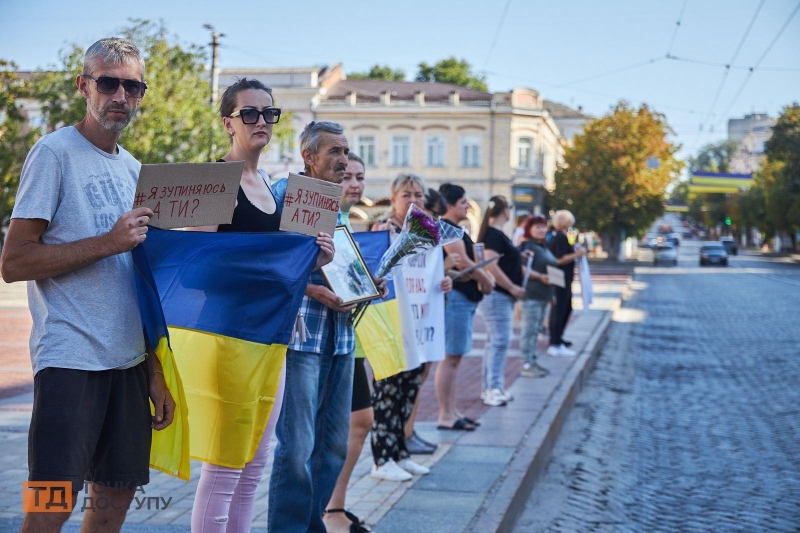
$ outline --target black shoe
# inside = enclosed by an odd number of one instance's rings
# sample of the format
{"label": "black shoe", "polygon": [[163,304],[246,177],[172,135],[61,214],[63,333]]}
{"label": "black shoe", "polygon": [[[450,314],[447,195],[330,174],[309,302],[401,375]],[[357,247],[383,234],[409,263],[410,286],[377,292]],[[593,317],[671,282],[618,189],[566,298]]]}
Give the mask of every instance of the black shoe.
{"label": "black shoe", "polygon": [[436,449],[435,445],[431,446],[425,444],[413,435],[411,437],[405,438],[405,446],[407,451],[411,454],[416,454],[429,455],[434,453]]}
{"label": "black shoe", "polygon": [[438,445],[429,441],[426,440],[421,437],[414,431],[412,434],[411,438],[416,440],[424,445],[428,447],[437,448]]}

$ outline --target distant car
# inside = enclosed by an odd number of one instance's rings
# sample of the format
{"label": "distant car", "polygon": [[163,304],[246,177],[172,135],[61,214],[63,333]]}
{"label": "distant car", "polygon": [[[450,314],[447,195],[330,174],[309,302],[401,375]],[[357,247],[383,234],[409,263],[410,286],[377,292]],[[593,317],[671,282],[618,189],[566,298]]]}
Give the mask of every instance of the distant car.
{"label": "distant car", "polygon": [[680,246],[680,242],[681,236],[678,232],[674,232],[669,234],[666,237],[667,241],[672,243],[676,247]]}
{"label": "distant car", "polygon": [[677,249],[672,243],[665,242],[657,245],[654,250],[654,265],[663,264],[671,264],[676,265],[678,264]]}
{"label": "distant car", "polygon": [[720,241],[723,245],[727,253],[734,255],[738,255],[738,247],[734,238],[732,237],[721,237]]}
{"label": "distant car", "polygon": [[728,265],[728,255],[722,242],[705,242],[700,249],[700,266],[704,266],[708,264],[720,264],[726,266]]}
{"label": "distant car", "polygon": [[644,248],[652,248],[656,240],[656,235],[653,233],[647,233],[642,237],[641,241],[640,246]]}

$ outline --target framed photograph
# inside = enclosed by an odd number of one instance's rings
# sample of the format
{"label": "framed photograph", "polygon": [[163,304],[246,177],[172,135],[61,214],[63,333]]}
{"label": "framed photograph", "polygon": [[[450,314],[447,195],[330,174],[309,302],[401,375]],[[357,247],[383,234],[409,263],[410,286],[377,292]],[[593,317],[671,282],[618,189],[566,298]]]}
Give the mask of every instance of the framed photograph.
{"label": "framed photograph", "polygon": [[380,297],[380,293],[375,285],[371,274],[352,237],[344,225],[336,227],[333,238],[335,249],[335,254],[332,262],[322,267],[322,274],[328,287],[343,300],[342,306],[376,299]]}

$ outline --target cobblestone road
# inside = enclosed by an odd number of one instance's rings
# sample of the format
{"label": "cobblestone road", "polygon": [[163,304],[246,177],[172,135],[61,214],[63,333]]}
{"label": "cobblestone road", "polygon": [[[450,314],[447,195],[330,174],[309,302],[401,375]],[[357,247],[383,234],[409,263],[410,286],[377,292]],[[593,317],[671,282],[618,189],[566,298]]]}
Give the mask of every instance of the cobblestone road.
{"label": "cobblestone road", "polygon": [[638,268],[634,286],[636,293],[616,316],[594,373],[569,418],[545,474],[536,487],[516,528],[516,532],[655,532],[800,531],[800,296],[800,269],[779,260],[744,256],[731,258],[731,268],[697,268],[697,244],[686,243],[679,268]]}

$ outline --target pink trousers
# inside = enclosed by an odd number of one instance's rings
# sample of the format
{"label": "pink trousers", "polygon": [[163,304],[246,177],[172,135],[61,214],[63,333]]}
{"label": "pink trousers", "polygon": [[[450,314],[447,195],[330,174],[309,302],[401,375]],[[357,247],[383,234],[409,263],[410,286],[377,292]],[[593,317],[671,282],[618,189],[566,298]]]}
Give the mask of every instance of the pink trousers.
{"label": "pink trousers", "polygon": [[192,533],[245,533],[250,531],[254,514],[255,495],[265,467],[269,459],[270,441],[279,417],[283,400],[285,381],[285,367],[281,372],[279,385],[274,405],[261,441],[252,461],[246,464],[243,469],[233,469],[209,463],[203,463],[193,506],[191,526]]}

